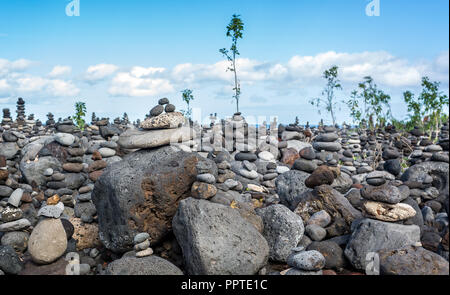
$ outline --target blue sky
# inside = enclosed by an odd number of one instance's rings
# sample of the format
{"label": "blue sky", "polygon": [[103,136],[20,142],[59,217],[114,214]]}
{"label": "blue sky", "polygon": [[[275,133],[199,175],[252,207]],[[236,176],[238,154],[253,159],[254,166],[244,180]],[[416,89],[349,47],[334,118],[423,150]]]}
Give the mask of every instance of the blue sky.
{"label": "blue sky", "polygon": [[[319,95],[324,84],[321,74],[326,68],[335,64],[340,67],[344,91],[337,94],[339,100],[345,99],[365,75],[372,75],[379,87],[391,95],[394,115],[402,120],[406,115],[406,108],[400,96],[404,90],[420,91],[420,77],[426,75],[442,83],[442,89],[448,94],[449,2],[445,0],[422,1],[404,0],[380,0],[380,17],[368,17],[364,11],[369,0],[354,0],[214,1],[208,1],[80,0],[80,16],[69,17],[64,13],[69,0],[0,0],[0,106],[13,109],[18,96],[22,96],[27,103],[27,113],[31,112],[42,119],[49,110],[59,117],[71,115],[75,101],[81,100],[87,103],[89,113],[95,111],[99,116],[116,117],[126,111],[132,119],[143,118],[160,97],[167,96],[179,109],[183,109],[180,92],[184,88],[193,88],[195,99],[192,107],[201,108],[202,118],[213,111],[222,117],[230,115],[234,112],[230,74],[225,72],[226,64],[218,51],[221,47],[229,47],[230,42],[225,35],[225,28],[234,12],[240,14],[245,24],[244,38],[238,45],[241,53],[242,87],[241,110],[247,116],[278,116],[281,122],[289,123],[298,115],[302,122],[318,122],[319,115],[307,100]],[[337,121],[349,121],[347,109],[343,105]]]}

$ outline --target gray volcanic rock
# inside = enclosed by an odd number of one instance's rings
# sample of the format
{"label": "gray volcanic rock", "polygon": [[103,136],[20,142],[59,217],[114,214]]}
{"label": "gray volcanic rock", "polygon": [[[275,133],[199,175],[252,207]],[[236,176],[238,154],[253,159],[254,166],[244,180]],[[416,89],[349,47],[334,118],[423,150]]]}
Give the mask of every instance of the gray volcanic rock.
{"label": "gray volcanic rock", "polygon": [[153,255],[140,258],[132,257],[124,257],[120,259],[114,261],[107,266],[105,273],[108,275],[183,275],[182,271],[172,263],[160,257]]}
{"label": "gray volcanic rock", "polygon": [[11,246],[1,245],[0,246],[0,270],[3,270],[5,273],[10,274],[18,274],[23,268],[23,264],[22,262],[14,250]]}
{"label": "gray volcanic rock", "polygon": [[146,232],[150,234],[152,243],[158,243],[171,230],[171,220],[176,211],[179,201],[189,196],[192,184],[196,179],[197,172],[196,165],[198,161],[211,161],[203,158],[196,153],[177,152],[169,146],[161,148],[137,151],[126,156],[122,161],[114,163],[107,167],[95,184],[91,197],[97,211],[99,226],[99,235],[102,242],[107,248],[116,252],[125,252],[133,246],[133,236],[139,232]]}
{"label": "gray volcanic rock", "polygon": [[408,246],[406,247],[394,250],[382,250],[378,252],[380,259],[380,274],[385,275],[449,275],[449,262],[439,255],[421,247]]}
{"label": "gray volcanic rock", "polygon": [[267,242],[254,226],[240,216],[239,211],[228,206],[207,201],[189,198],[180,202],[177,212],[173,219],[173,228],[175,236],[182,249],[187,271],[189,275],[252,275],[256,273],[266,264],[269,254],[269,247]]}
{"label": "gray volcanic rock", "polygon": [[3,142],[5,143],[0,143],[0,156],[5,156],[7,160],[8,159],[13,159],[16,154],[18,153],[19,149],[18,145],[14,142]]}
{"label": "gray volcanic rock", "polygon": [[445,200],[449,198],[449,163],[441,162],[434,162],[428,161],[426,162],[419,163],[410,167],[402,174],[401,179],[404,182],[408,181],[412,182],[416,182],[423,183],[425,179],[430,175],[433,179],[433,186],[437,188],[440,192],[440,195],[437,200],[441,202],[445,202]]}
{"label": "gray volcanic rock", "polygon": [[401,248],[407,246],[414,245],[420,242],[420,230],[418,226],[414,225],[404,225],[368,219],[362,219],[356,226],[344,251],[347,258],[356,269],[361,270],[365,270],[366,266],[370,261],[367,260],[367,255],[372,252],[376,252],[382,250],[392,250]]}
{"label": "gray volcanic rock", "polygon": [[340,143],[336,142],[314,142],[313,145],[314,149],[316,149],[317,151],[326,150],[324,151],[334,152],[338,152],[342,147]]}
{"label": "gray volcanic rock", "polygon": [[297,215],[281,204],[276,204],[257,210],[257,214],[262,218],[264,224],[263,235],[268,242],[270,249],[269,257],[271,260],[285,262],[291,251],[291,249],[297,246],[304,234],[304,226],[301,217]]}
{"label": "gray volcanic rock", "polygon": [[31,185],[34,181],[38,185],[44,185],[46,182],[46,178],[44,175],[45,170],[51,168],[55,171],[61,169],[61,163],[56,158],[52,157],[40,157],[36,162],[32,161],[28,163],[25,161],[21,161],[19,167],[20,171],[25,179],[27,183]]}
{"label": "gray volcanic rock", "polygon": [[311,175],[307,173],[302,171],[295,170],[291,170],[278,176],[275,182],[276,184],[277,194],[279,195],[281,204],[286,205],[289,209],[294,210],[297,206],[301,199],[302,194],[306,192],[311,191],[311,189],[307,188],[305,184],[305,180]]}
{"label": "gray volcanic rock", "polygon": [[373,186],[367,185],[361,189],[361,196],[366,199],[381,202],[392,204],[396,204],[402,201],[406,196],[402,195],[397,187],[388,184],[384,184],[380,186]]}

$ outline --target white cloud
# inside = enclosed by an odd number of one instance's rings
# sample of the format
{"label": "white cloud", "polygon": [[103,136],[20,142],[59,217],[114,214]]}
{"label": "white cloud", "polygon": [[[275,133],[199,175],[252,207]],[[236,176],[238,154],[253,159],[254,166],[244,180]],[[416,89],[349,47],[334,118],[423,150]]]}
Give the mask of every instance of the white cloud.
{"label": "white cloud", "polygon": [[72,69],[70,66],[66,66],[56,65],[52,70],[48,75],[48,76],[53,78],[63,76],[69,75],[71,73]]}
{"label": "white cloud", "polygon": [[[338,53],[330,51],[312,56],[293,56],[286,64],[265,62],[242,58],[237,60],[238,77],[242,85],[253,85],[259,82],[273,83],[281,87],[287,87],[288,83],[293,82],[297,85],[303,84],[312,85],[323,85],[323,80],[322,76],[324,71],[334,65],[338,65],[340,78],[343,82],[356,83],[362,81],[364,76],[372,76],[377,83],[389,87],[406,87],[420,85],[422,76],[429,76],[443,82],[448,82],[448,52],[444,52],[433,61],[413,63],[405,59],[396,57],[384,51],[374,52],[348,53]],[[201,85],[207,82],[231,83],[233,79],[233,73],[227,70],[229,62],[224,60],[213,64],[194,64],[188,63],[176,65],[170,73],[170,79],[175,83]]]}
{"label": "white cloud", "polygon": [[294,56],[288,63],[291,74],[303,79],[314,79],[321,78],[323,72],[328,68],[334,65],[339,66],[340,79],[345,82],[357,82],[362,80],[364,76],[372,76],[377,83],[395,87],[412,86],[419,84],[422,76],[427,74],[426,69],[422,64],[413,64],[404,59],[398,58],[384,51],[376,52],[348,53],[338,53],[332,51],[312,56]]}
{"label": "white cloud", "polygon": [[15,91],[19,94],[23,93],[29,95],[57,97],[68,97],[73,96],[79,94],[80,90],[70,81],[66,81],[59,79],[50,79],[34,76],[25,76],[16,80],[15,81]]}
{"label": "white cloud", "polygon": [[0,95],[5,95],[9,92],[11,88],[6,79],[0,79]]}
{"label": "white cloud", "polygon": [[[30,68],[34,63],[25,59],[20,59],[15,61],[11,61],[4,59],[0,59],[0,96],[8,96],[8,99],[15,96],[27,95],[31,97],[65,97],[77,95],[80,91],[71,80],[66,80],[49,78],[33,75],[26,73],[26,70]],[[56,66],[52,72],[61,74],[67,71],[67,67],[60,67]]]}
{"label": "white cloud", "polygon": [[129,72],[121,72],[115,75],[111,82],[111,85],[108,91],[111,96],[128,96],[132,97],[153,96],[173,92],[175,89],[169,80],[161,78],[152,77],[153,74],[162,72],[161,70],[147,69],[135,67]]}
{"label": "white cloud", "polygon": [[165,72],[165,68],[158,68],[150,67],[146,68],[144,67],[136,66],[131,69],[130,73],[134,76],[138,78],[155,75],[156,74]]}
{"label": "white cloud", "polygon": [[114,74],[118,69],[119,68],[115,65],[109,64],[100,64],[92,66],[91,67],[90,65],[86,71],[85,78],[84,76],[86,82],[93,83],[98,82]]}
{"label": "white cloud", "polygon": [[4,59],[0,59],[0,77],[5,76],[11,73],[16,72],[21,72],[29,68],[33,63],[34,62],[24,59],[19,59],[15,61],[11,61]]}

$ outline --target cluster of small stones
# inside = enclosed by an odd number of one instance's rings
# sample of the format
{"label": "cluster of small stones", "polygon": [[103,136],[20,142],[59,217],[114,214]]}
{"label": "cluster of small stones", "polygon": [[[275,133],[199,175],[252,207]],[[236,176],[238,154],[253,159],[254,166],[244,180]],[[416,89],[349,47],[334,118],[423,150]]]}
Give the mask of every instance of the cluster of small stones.
{"label": "cluster of small stones", "polygon": [[[144,120],[130,123],[127,115],[110,122],[108,118],[98,118],[93,114],[91,123],[82,131],[68,118],[55,121],[52,113],[44,126],[31,115],[25,120],[24,103],[20,98],[20,118],[13,122],[8,109],[3,110],[0,145],[0,274],[66,274],[67,256],[79,257],[79,274],[102,274],[112,270],[104,265],[115,263],[146,265],[144,272],[155,265],[155,259],[169,260],[188,274],[199,274],[199,268],[191,263],[204,263],[202,274],[230,273],[235,274],[327,275],[366,272],[366,253],[378,253],[384,274],[437,274],[448,273],[448,204],[449,128],[446,122],[438,134],[427,134],[416,127],[409,133],[398,133],[393,126],[373,131],[366,128],[351,129],[347,126],[300,126],[298,122],[284,126],[275,121],[255,126],[246,122],[242,114],[236,113],[230,118],[219,120],[213,115],[209,124],[188,124],[167,98],[162,98]],[[96,206],[91,196],[96,188],[105,184],[98,181],[107,169],[139,150],[150,153],[170,144],[183,153],[191,151],[208,160],[195,163],[196,175],[173,220],[174,233],[151,249],[152,232],[138,232],[132,240],[133,250],[127,253],[108,251],[99,231],[99,210],[110,219],[114,208]],[[211,227],[200,230],[190,223],[198,219],[200,223],[213,218],[215,210],[220,210],[220,219]],[[215,229],[229,238],[247,242],[251,236],[252,251],[239,244],[226,243],[221,237],[214,238]],[[197,210],[182,209],[194,202],[203,216],[195,216]],[[248,263],[245,257],[249,252],[253,257]],[[189,224],[181,224],[174,219],[186,220]],[[227,258],[213,256],[220,252]],[[198,238],[199,244],[189,241]],[[134,175],[122,175],[128,179]],[[152,197],[149,202],[158,201]]]}

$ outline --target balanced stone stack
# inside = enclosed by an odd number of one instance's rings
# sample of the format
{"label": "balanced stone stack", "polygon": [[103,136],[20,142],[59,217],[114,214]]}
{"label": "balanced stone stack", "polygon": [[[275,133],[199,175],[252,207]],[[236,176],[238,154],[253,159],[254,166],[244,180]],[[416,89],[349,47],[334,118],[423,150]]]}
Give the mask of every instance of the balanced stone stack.
{"label": "balanced stone stack", "polygon": [[309,173],[313,173],[313,172],[317,167],[316,154],[313,148],[311,147],[307,147],[300,150],[299,155],[301,157],[294,161],[293,169],[299,170],[302,171]]}
{"label": "balanced stone stack", "polygon": [[1,125],[2,123],[2,126],[6,125],[10,125],[12,121],[10,110],[9,108],[5,108],[1,111],[3,111],[3,119]]}
{"label": "balanced stone stack", "polygon": [[396,176],[400,175],[401,171],[401,155],[397,148],[393,147],[388,147],[383,150],[382,157],[384,161],[385,162],[380,162],[380,165],[383,165],[384,170],[395,176]]}
{"label": "balanced stone stack", "polygon": [[92,155],[91,159],[94,161],[88,166],[89,178],[90,179],[95,182],[102,174],[104,169],[107,166],[107,162],[103,160],[101,153],[97,150],[95,150]]}
{"label": "balanced stone stack", "polygon": [[341,149],[341,145],[338,140],[339,138],[338,134],[336,132],[336,128],[332,126],[325,126],[324,129],[324,133],[320,134],[316,137],[315,141],[313,144],[314,149],[320,152],[320,151],[333,152],[337,152]]}
{"label": "balanced stone stack", "polygon": [[19,152],[20,150],[20,146],[23,146],[23,139],[26,137],[21,133],[16,131],[12,131],[8,130],[2,133],[2,135],[0,143],[0,156],[4,156],[7,160],[13,160]]}
{"label": "balanced stone stack", "polygon": [[45,124],[47,128],[54,128],[56,123],[54,119],[54,116],[50,111],[47,115],[47,120]]}
{"label": "balanced stone stack", "polygon": [[[241,161],[238,160],[232,163],[232,168],[233,172],[234,172],[245,178],[249,180],[253,180],[258,179],[259,175],[257,171],[257,167],[255,163],[250,162],[249,160],[245,160]],[[240,153],[243,154],[247,154],[245,153]]]}
{"label": "balanced stone stack", "polygon": [[65,118],[67,119],[62,120],[55,124],[55,125],[57,132],[66,133],[72,134],[78,132],[79,130],[74,124],[72,120],[69,118]]}
{"label": "balanced stone stack", "polygon": [[134,238],[134,244],[135,256],[139,258],[145,257],[149,256],[153,254],[153,250],[150,246],[150,236],[148,233],[144,232],[142,233],[138,233]]}
{"label": "balanced stone stack", "polygon": [[[357,169],[359,169],[360,163],[357,159],[361,156],[362,151],[361,146],[361,142],[359,134],[356,132],[352,132],[349,134],[344,132],[342,141],[344,150],[340,156],[339,160],[342,162],[341,171],[346,173],[351,176],[357,173]],[[363,173],[370,172],[373,170],[370,166],[366,165],[367,166],[361,170],[363,171],[358,171],[358,173]]]}
{"label": "balanced stone stack", "polygon": [[214,184],[216,183],[216,178],[214,174],[216,174],[213,163],[209,162],[198,162],[196,166],[197,172],[196,182],[194,182],[191,188],[191,196],[198,199],[209,199],[215,196],[217,192],[217,188]]}
{"label": "balanced stone stack", "polygon": [[17,117],[16,121],[19,126],[23,126],[25,123],[25,102],[22,98],[18,98],[17,104],[17,108],[16,113],[17,113]]}
{"label": "balanced stone stack", "polygon": [[443,148],[443,150],[448,152],[449,150],[449,123],[447,122],[445,122],[441,128],[441,131],[440,131],[438,144]]}
{"label": "balanced stone stack", "polygon": [[[152,109],[148,118],[140,124],[140,130],[130,129],[120,135],[118,143],[123,149],[131,150],[151,148],[182,142],[190,141],[194,136],[192,128],[182,126],[185,122],[185,117],[180,113],[175,111],[175,107],[169,103],[167,98],[159,99],[159,104]],[[167,111],[163,113],[165,109]]]}
{"label": "balanced stone stack", "polygon": [[[24,190],[17,188],[10,196],[8,199],[0,201],[0,236],[1,240],[0,247],[0,270],[1,270],[8,274],[18,274],[23,268],[23,263],[21,259],[28,246],[31,224],[26,215],[22,209],[21,203],[24,196]],[[9,257],[9,263],[5,263],[5,261],[1,259],[6,253]]]}
{"label": "balanced stone stack", "polygon": [[393,222],[403,221],[413,217],[417,214],[416,210],[410,205],[405,203],[400,203],[409,197],[410,193],[408,186],[404,185],[396,186],[391,182],[386,182],[385,176],[386,178],[387,173],[381,173],[378,171],[374,171],[365,178],[368,184],[361,189],[361,196],[365,199],[362,205],[362,210],[366,217],[382,221]]}

